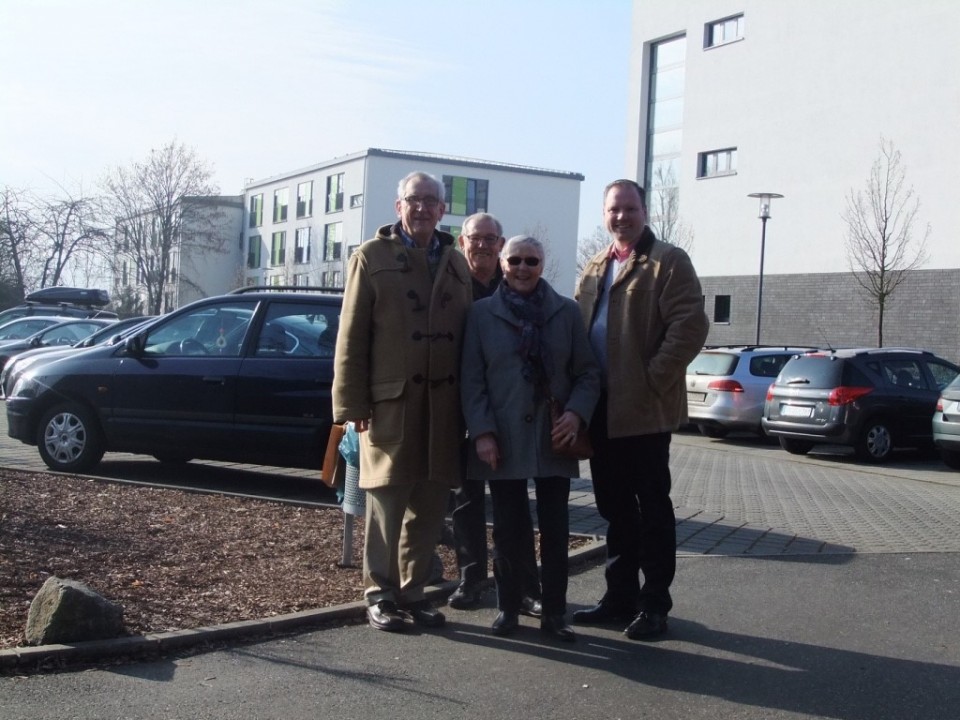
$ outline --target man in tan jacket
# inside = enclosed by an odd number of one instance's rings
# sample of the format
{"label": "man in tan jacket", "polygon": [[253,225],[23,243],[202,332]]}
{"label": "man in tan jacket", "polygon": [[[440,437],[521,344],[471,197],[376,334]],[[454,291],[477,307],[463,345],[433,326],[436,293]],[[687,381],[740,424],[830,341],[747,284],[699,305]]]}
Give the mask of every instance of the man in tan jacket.
{"label": "man in tan jacket", "polygon": [[603,368],[603,390],[590,425],[595,454],[590,464],[598,510],[609,523],[607,535],[606,593],[595,607],[573,613],[575,623],[629,622],[624,634],[633,639],[649,639],[665,632],[672,599],[669,591],[676,569],[675,517],[670,493],[669,448],[672,433],[686,420],[685,368],[701,349],[709,330],[699,280],[685,251],[658,240],[648,226],[644,189],[633,180],[616,180],[604,190],[604,222],[614,242],[587,263],[578,286],[577,297],[593,348]]}
{"label": "man in tan jacket", "polygon": [[362,244],[350,258],[334,364],[333,411],[336,422],[353,421],[360,435],[360,487],[366,490],[364,580],[369,624],[378,630],[404,630],[408,618],[427,628],[442,625],[446,618],[424,599],[424,589],[430,578],[433,553],[442,528],[450,489],[459,485],[462,471],[459,449],[465,432],[460,405],[460,358],[465,320],[472,300],[471,274],[451,235],[435,230],[445,210],[443,184],[429,174],[418,172],[401,179],[395,205],[399,222],[381,227],[374,238]]}

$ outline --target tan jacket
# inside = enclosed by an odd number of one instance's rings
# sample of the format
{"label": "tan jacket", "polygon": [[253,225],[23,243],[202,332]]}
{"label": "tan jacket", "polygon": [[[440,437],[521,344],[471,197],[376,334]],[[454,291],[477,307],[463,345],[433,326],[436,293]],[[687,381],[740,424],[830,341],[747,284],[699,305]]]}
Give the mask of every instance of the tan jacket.
{"label": "tan jacket", "polygon": [[[701,349],[709,329],[709,321],[704,311],[701,285],[689,257],[683,250],[658,240],[647,227],[640,241],[611,287],[607,323],[607,346],[608,432],[611,438],[674,431],[687,420],[685,381],[686,367]],[[591,259],[583,271],[576,294],[582,317],[588,329],[592,326],[608,261],[606,249]]]}
{"label": "tan jacket", "polygon": [[462,472],[460,450],[465,431],[460,406],[460,359],[466,316],[472,302],[471,276],[464,256],[454,247],[452,235],[439,233],[443,250],[434,281],[430,278],[426,250],[406,248],[401,241],[398,225],[381,227],[375,238],[362,244],[350,258],[334,364],[333,409],[335,421],[370,418],[370,431],[360,435],[360,487],[364,489],[423,481],[458,486]]}

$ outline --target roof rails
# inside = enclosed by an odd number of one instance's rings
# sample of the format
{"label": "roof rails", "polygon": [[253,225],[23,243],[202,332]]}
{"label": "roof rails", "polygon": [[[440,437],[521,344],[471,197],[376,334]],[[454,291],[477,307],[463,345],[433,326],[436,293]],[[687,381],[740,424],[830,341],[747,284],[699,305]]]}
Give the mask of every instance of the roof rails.
{"label": "roof rails", "polygon": [[227,294],[242,294],[254,292],[299,292],[312,293],[343,294],[345,288],[339,287],[313,286],[277,285],[252,285],[236,288]]}

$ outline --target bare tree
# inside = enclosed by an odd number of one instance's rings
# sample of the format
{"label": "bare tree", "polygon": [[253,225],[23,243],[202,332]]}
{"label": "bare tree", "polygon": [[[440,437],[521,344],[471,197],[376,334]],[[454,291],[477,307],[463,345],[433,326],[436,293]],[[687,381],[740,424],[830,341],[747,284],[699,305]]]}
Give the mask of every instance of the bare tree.
{"label": "bare tree", "polygon": [[673,169],[665,164],[659,164],[654,172],[653,180],[647,194],[649,203],[648,212],[650,226],[659,239],[679,247],[688,253],[692,252],[694,241],[694,232],[679,216],[679,189]]}
{"label": "bare tree", "polygon": [[611,241],[604,227],[598,225],[590,236],[580,239],[577,246],[577,261],[576,268],[578,279],[582,274],[584,269],[589,261],[596,255],[610,245]]}
{"label": "bare tree", "polygon": [[878,346],[883,347],[883,327],[886,304],[897,288],[913,270],[921,266],[926,260],[926,246],[931,230],[929,223],[924,229],[922,237],[915,237],[914,232],[920,201],[915,196],[913,186],[906,186],[906,175],[900,151],[896,149],[893,142],[881,138],[879,154],[872,166],[865,188],[858,191],[851,190],[846,197],[846,204],[841,216],[846,226],[846,247],[850,269],[868,302],[875,303],[878,311]]}
{"label": "bare tree", "polygon": [[39,266],[39,287],[62,285],[70,267],[83,275],[82,267],[88,266],[97,254],[109,253],[109,235],[99,223],[98,204],[95,199],[79,196],[75,197],[61,187],[61,197],[49,199],[36,199],[35,206],[37,251]]}
{"label": "bare tree", "polygon": [[549,234],[549,228],[539,221],[531,227],[526,226],[522,229],[522,233],[536,238],[543,244],[546,254],[546,258],[542,275],[551,285],[555,285],[557,280],[558,270],[558,261],[556,260],[555,253],[551,252],[551,244]]}
{"label": "bare tree", "polygon": [[[163,308],[165,290],[171,279],[171,261],[181,242],[184,225],[189,225],[194,219],[191,215],[193,204],[183,202],[187,197],[216,195],[217,190],[211,181],[211,171],[192,149],[174,140],[158,150],[152,150],[146,160],[113,170],[103,181],[108,208],[116,223],[116,255],[119,261],[127,260],[133,264],[132,282],[142,287],[146,297],[146,312],[159,315]],[[192,232],[192,238],[198,245],[196,252],[222,252],[224,239],[218,232]],[[210,213],[202,212],[197,216],[205,223],[212,220]]]}
{"label": "bare tree", "polygon": [[4,186],[0,191],[0,275],[5,285],[9,287],[13,301],[22,300],[24,296],[31,288],[32,282],[29,276],[29,271],[35,248],[36,224],[30,204],[27,200],[27,194],[23,191]]}

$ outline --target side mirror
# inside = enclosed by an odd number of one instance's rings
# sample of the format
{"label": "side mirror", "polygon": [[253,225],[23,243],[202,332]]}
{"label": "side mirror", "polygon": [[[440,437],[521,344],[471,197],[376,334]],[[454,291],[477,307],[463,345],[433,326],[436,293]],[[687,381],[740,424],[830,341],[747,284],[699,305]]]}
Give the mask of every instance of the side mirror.
{"label": "side mirror", "polygon": [[127,339],[124,344],[125,351],[131,356],[138,357],[143,354],[144,342],[144,337],[141,335],[134,335]]}

